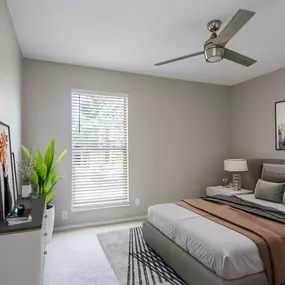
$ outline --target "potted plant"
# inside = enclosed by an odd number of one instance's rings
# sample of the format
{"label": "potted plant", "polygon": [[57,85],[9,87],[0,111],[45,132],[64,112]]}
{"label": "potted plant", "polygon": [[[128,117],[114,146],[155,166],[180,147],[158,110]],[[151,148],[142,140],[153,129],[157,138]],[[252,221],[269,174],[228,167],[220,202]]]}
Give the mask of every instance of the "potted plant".
{"label": "potted plant", "polygon": [[21,195],[22,193],[22,198],[27,198],[30,196],[31,190],[31,182],[30,182],[34,173],[34,162],[32,158],[30,157],[25,157],[25,159],[21,161],[21,164],[18,164],[20,173],[21,174],[22,184],[22,190]]}
{"label": "potted plant", "polygon": [[55,211],[55,206],[50,203],[54,200],[56,195],[56,191],[54,191],[54,187],[58,181],[64,177],[64,176],[57,177],[57,168],[58,164],[62,159],[65,155],[67,151],[67,148],[61,153],[56,161],[54,161],[55,151],[54,153],[55,143],[54,137],[50,143],[43,158],[40,150],[38,148],[34,158],[28,148],[22,145],[22,148],[27,158],[34,161],[34,172],[30,180],[31,184],[37,184],[39,193],[44,193],[46,196],[47,209],[46,210],[47,219],[46,220],[46,234],[47,232],[46,241],[47,243],[50,242],[52,235],[54,227]]}

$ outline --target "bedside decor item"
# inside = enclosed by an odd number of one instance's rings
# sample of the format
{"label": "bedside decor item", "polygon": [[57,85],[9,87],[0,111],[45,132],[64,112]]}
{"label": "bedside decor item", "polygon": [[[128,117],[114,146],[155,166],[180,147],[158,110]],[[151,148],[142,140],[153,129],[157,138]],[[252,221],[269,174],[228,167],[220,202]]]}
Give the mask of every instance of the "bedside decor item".
{"label": "bedside decor item", "polygon": [[228,178],[227,177],[223,177],[225,178],[222,178],[222,187],[227,188],[229,184]]}
{"label": "bedside decor item", "polygon": [[240,191],[241,189],[241,177],[240,173],[248,171],[247,163],[246,160],[242,159],[228,159],[224,161],[224,170],[233,173],[233,189],[236,191]]}
{"label": "bedside decor item", "polygon": [[281,101],[275,102],[275,146],[276,150],[285,150],[285,100]]}
{"label": "bedside decor item", "polygon": [[10,128],[9,126],[2,122],[0,122],[0,161],[2,169],[1,174],[2,175],[1,179],[3,179],[4,183],[3,195],[4,197],[4,204],[5,216],[7,216],[13,206],[15,201],[14,194],[14,190],[12,170],[11,147],[11,143]]}
{"label": "bedside decor item", "polygon": [[51,203],[56,195],[56,191],[53,191],[53,189],[56,184],[60,179],[64,178],[64,176],[57,177],[57,169],[58,163],[62,160],[68,150],[66,149],[61,153],[56,161],[54,161],[55,155],[55,139],[53,138],[49,144],[44,157],[38,148],[36,152],[34,158],[29,149],[22,145],[22,148],[27,158],[31,161],[33,161],[33,168],[34,172],[29,182],[34,185],[38,185],[38,192],[46,195],[47,210],[46,211],[46,234],[47,232],[46,240],[47,244],[51,239],[52,235],[54,226],[55,208]]}
{"label": "bedside decor item", "polygon": [[31,157],[26,156],[21,162],[21,164],[19,164],[19,169],[21,174],[22,184],[22,190],[21,194],[22,198],[29,198],[32,191],[31,184],[31,182],[30,182],[34,174],[34,159]]}

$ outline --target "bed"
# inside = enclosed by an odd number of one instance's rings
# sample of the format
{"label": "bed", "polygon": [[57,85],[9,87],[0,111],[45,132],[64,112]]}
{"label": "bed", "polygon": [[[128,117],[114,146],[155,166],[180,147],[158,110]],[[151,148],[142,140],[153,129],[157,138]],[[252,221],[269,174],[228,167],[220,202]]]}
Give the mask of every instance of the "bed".
{"label": "bed", "polygon": [[[164,260],[169,265],[170,265],[185,282],[190,285],[206,284],[221,285],[267,285],[269,284],[262,260],[256,245],[251,239],[239,233],[212,221],[177,205],[172,203],[168,203],[149,207],[148,216],[147,220],[143,225],[143,233],[146,241]],[[259,179],[263,163],[284,164],[282,160],[254,160],[248,162],[249,167],[249,171],[244,178],[245,183],[244,188],[250,189],[254,189],[257,180]],[[254,194],[250,195],[241,195],[240,198],[261,205],[275,208],[285,213],[285,205],[262,200],[256,199]]]}

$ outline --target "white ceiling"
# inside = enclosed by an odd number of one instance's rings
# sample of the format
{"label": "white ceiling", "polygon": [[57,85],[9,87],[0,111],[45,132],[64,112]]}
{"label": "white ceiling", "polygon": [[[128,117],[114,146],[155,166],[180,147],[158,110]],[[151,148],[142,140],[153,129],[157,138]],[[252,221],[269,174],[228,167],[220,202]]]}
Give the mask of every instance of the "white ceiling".
{"label": "white ceiling", "polygon": [[[109,0],[6,0],[11,14],[14,26],[21,48],[24,57],[121,71],[194,81],[228,85],[233,85],[280,68],[285,66],[285,53],[284,18],[285,0]],[[205,25],[208,21],[216,18],[221,20],[224,26],[231,18],[239,8],[248,9],[257,13],[231,41],[227,47],[257,60],[256,64],[251,67],[247,68],[225,60],[219,63],[211,64],[206,63],[203,56],[192,58],[160,67],[154,67],[154,63],[202,50],[204,42],[210,35]]]}

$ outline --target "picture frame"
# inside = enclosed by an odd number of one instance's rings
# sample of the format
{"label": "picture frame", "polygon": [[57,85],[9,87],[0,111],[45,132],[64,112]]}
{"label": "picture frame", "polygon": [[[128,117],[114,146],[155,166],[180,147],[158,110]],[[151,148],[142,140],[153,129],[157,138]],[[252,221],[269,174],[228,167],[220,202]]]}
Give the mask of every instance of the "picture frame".
{"label": "picture frame", "polygon": [[285,150],[285,100],[281,100],[283,101],[279,101],[275,102],[275,149],[278,150]]}
{"label": "picture frame", "polygon": [[5,216],[9,213],[15,204],[14,190],[13,177],[12,168],[11,141],[10,126],[2,122],[0,122],[0,162],[2,167],[2,171],[1,174],[4,181],[4,194],[3,192],[4,197],[5,211]]}
{"label": "picture frame", "polygon": [[0,220],[5,220],[6,216],[5,215],[5,209],[4,194],[5,190],[4,189],[4,183],[2,171],[2,165],[0,162]]}
{"label": "picture frame", "polygon": [[12,169],[13,179],[14,195],[14,201],[16,202],[18,198],[19,192],[18,192],[17,173],[16,169],[15,156],[14,152],[11,153],[12,161]]}

